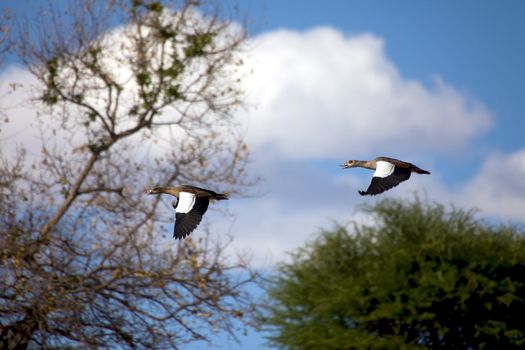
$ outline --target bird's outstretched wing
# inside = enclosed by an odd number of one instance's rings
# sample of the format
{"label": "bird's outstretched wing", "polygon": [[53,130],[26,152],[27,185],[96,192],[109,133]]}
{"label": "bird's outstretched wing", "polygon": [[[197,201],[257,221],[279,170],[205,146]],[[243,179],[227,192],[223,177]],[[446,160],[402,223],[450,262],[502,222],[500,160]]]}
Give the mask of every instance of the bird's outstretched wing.
{"label": "bird's outstretched wing", "polygon": [[205,197],[203,198],[198,198],[195,194],[187,192],[180,192],[179,199],[175,208],[176,215],[175,219],[174,234],[174,239],[182,239],[189,235],[199,224],[201,222],[202,218],[208,207],[209,203],[209,199]]}
{"label": "bird's outstretched wing", "polygon": [[366,191],[359,191],[359,195],[376,195],[386,191],[396,186],[400,183],[409,179],[411,173],[409,169],[402,168],[398,167],[391,163],[386,161],[378,161],[371,183]]}

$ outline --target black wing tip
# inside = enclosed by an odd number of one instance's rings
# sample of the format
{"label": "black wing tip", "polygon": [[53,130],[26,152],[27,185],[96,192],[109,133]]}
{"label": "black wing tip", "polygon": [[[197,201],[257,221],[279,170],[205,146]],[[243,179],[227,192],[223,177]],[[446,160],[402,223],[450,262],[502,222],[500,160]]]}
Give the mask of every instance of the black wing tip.
{"label": "black wing tip", "polygon": [[376,193],[372,193],[367,191],[358,191],[358,193],[362,196],[367,196],[365,195],[374,196],[383,192],[384,192],[384,191]]}
{"label": "black wing tip", "polygon": [[177,228],[175,228],[173,236],[174,239],[178,240],[182,240],[189,236],[196,228],[198,225],[198,224],[194,227],[184,227],[188,225],[184,225],[177,230]]}
{"label": "black wing tip", "polygon": [[187,232],[186,230],[181,230],[180,227],[178,231],[176,226],[174,229],[173,236],[173,238],[176,240],[181,240],[187,237],[191,232]]}
{"label": "black wing tip", "polygon": [[183,228],[179,228],[179,230],[175,230],[173,236],[174,239],[178,240],[182,240],[189,236],[195,229],[189,229],[185,227],[181,227]]}

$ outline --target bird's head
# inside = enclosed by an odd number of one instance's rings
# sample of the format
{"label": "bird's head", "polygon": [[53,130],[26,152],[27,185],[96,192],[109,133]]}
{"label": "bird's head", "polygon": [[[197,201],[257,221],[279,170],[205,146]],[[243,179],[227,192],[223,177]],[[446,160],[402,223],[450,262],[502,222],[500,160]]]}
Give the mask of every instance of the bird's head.
{"label": "bird's head", "polygon": [[161,194],[163,192],[161,187],[154,187],[148,191],[148,194]]}
{"label": "bird's head", "polygon": [[344,169],[356,167],[356,161],[354,160],[348,160],[348,161],[340,165],[342,169]]}

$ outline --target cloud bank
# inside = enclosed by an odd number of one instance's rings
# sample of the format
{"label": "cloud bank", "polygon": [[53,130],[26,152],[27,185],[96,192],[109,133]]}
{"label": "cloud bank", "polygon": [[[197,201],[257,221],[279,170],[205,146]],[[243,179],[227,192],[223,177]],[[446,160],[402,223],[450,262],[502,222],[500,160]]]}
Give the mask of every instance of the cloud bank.
{"label": "cloud bank", "polygon": [[286,157],[301,158],[346,157],[350,150],[355,154],[364,154],[377,149],[389,150],[394,145],[396,152],[411,152],[416,146],[419,152],[454,152],[468,144],[470,140],[488,128],[491,123],[490,114],[482,104],[458,91],[438,78],[428,87],[417,81],[404,78],[386,55],[382,39],[370,34],[350,35],[346,36],[332,28],[322,27],[303,32],[280,30],[262,35],[252,40],[249,65],[254,71],[246,83],[250,104],[256,107],[250,113],[250,123],[248,135],[252,146],[271,150]]}
{"label": "cloud bank", "polygon": [[478,208],[485,212],[496,215],[503,218],[519,220],[525,223],[525,148],[524,148],[508,155],[498,154],[493,154],[487,158],[474,178],[467,183],[460,196],[457,201],[465,205]]}

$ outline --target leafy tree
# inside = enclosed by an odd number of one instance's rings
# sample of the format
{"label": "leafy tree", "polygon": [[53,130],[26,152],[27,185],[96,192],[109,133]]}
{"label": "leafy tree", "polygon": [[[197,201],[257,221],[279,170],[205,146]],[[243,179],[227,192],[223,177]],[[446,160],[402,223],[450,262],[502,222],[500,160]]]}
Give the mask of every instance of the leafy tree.
{"label": "leafy tree", "polygon": [[523,349],[525,345],[525,233],[522,227],[492,226],[476,220],[471,212],[455,209],[448,211],[441,205],[432,205],[416,200],[410,203],[394,200],[385,200],[364,210],[376,219],[372,225],[354,225],[351,231],[339,226],[329,231],[323,231],[318,239],[293,253],[291,262],[281,264],[269,288],[270,303],[263,321],[272,331],[270,341],[282,349]]}
{"label": "leafy tree", "polygon": [[32,103],[38,115],[42,152],[28,154],[23,148],[15,154],[0,151],[0,330],[1,348],[22,349],[35,344],[43,348],[177,348],[189,342],[210,338],[214,331],[223,330],[232,335],[249,324],[244,316],[255,307],[244,286],[256,278],[244,260],[226,257],[227,240],[218,240],[196,231],[187,241],[174,244],[169,236],[174,217],[171,205],[159,198],[150,198],[144,191],[147,186],[177,183],[201,183],[211,188],[239,192],[253,181],[244,174],[249,152],[241,138],[235,136],[236,124],[233,113],[243,100],[239,83],[240,54],[245,37],[243,29],[219,15],[218,8],[205,1],[176,1],[177,6],[164,1],[113,1],[84,0],[67,3],[67,8],[51,7],[24,22],[18,20],[20,31],[12,32],[14,49],[35,80],[27,88],[35,94]]}

